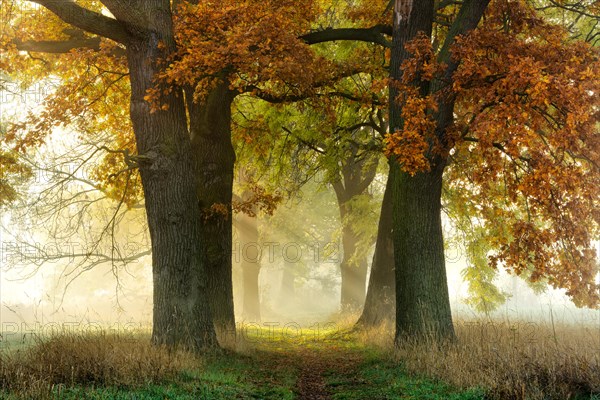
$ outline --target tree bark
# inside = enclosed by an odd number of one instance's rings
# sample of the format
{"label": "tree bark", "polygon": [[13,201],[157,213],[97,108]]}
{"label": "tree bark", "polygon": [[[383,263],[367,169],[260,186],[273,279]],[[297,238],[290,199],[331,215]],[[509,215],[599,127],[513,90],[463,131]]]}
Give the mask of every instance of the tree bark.
{"label": "tree bark", "polygon": [[396,164],[391,167],[396,169],[392,183],[395,202],[393,217],[394,227],[393,236],[396,282],[396,341],[407,336],[426,337],[432,336],[436,339],[454,338],[454,333],[448,291],[444,253],[441,218],[441,201],[443,164],[437,166],[431,172],[419,173],[414,176],[398,171],[400,167]]}
{"label": "tree bark", "polygon": [[[409,335],[420,338],[433,335],[437,338],[454,337],[446,277],[441,220],[441,197],[442,177],[444,166],[443,160],[430,159],[431,172],[417,173],[414,177],[400,170],[400,165],[393,160],[390,165],[393,202],[393,230],[392,234],[394,251],[396,294],[396,342]],[[433,0],[396,2],[394,13],[394,28],[392,41],[390,75],[392,81],[401,81],[403,72],[401,68],[402,62],[410,56],[404,46],[421,32],[431,37],[435,9]],[[390,131],[394,132],[403,128],[402,107],[396,100],[399,94],[397,89],[393,83],[390,87]],[[413,84],[418,87],[422,95],[428,94],[430,87],[429,82],[416,80]]]}
{"label": "tree bark", "polygon": [[232,268],[232,198],[235,155],[231,140],[231,105],[237,93],[230,90],[228,81],[221,81],[202,102],[194,103],[192,97],[188,94],[187,99],[192,141],[192,146],[196,161],[196,170],[199,181],[197,194],[202,216],[200,227],[204,261],[206,266],[209,300],[215,328],[219,341],[222,345],[235,342],[235,321],[233,299]]}
{"label": "tree bark", "polygon": [[167,110],[151,112],[150,105],[144,98],[148,89],[154,87],[159,60],[164,58],[175,46],[172,34],[172,25],[169,2],[159,1],[147,1],[137,11],[148,17],[149,25],[144,32],[133,34],[126,46],[132,91],[131,96],[131,115],[139,156],[139,167],[145,198],[145,203],[152,246],[153,264],[153,326],[152,339],[154,343],[172,346],[181,346],[195,350],[216,346],[216,336],[212,325],[207,293],[206,272],[201,253],[200,213],[196,193],[197,182],[182,93],[176,89],[159,100],[168,106]]}
{"label": "tree bark", "polygon": [[375,252],[373,258],[367,293],[363,310],[356,326],[362,328],[370,328],[393,324],[395,320],[395,283],[394,260],[392,233],[392,225],[393,211],[391,182],[394,170],[390,169],[382,203]]}

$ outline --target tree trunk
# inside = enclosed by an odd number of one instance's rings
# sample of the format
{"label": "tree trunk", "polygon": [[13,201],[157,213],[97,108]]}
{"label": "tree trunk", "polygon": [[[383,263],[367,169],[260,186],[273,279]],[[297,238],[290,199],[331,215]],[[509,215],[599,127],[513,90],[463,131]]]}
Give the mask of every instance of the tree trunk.
{"label": "tree trunk", "polygon": [[219,83],[201,103],[193,103],[191,97],[187,95],[193,150],[196,157],[196,166],[199,182],[197,195],[202,215],[200,226],[204,261],[206,265],[209,300],[217,336],[221,344],[235,342],[235,321],[233,301],[232,266],[232,197],[235,155],[231,140],[231,106],[236,93],[230,90],[228,81]]}
{"label": "tree trunk", "polygon": [[256,217],[251,217],[241,213],[237,218],[239,225],[239,233],[241,253],[241,265],[243,281],[243,306],[242,316],[245,322],[260,322],[261,318],[260,309],[260,292],[259,287],[260,261],[261,251],[258,243],[259,235]]}
{"label": "tree trunk", "polygon": [[246,265],[242,264],[243,284],[243,311],[242,315],[245,322],[261,322],[260,303],[259,278],[260,270],[260,265],[253,263],[247,263]]}
{"label": "tree trunk", "polygon": [[[422,338],[433,335],[437,338],[454,337],[449,301],[445,266],[441,220],[441,193],[444,162],[437,157],[430,157],[431,172],[417,173],[414,177],[400,170],[400,165],[392,159],[391,166],[393,206],[393,238],[395,269],[396,297],[396,343],[407,335]],[[402,62],[410,56],[405,49],[405,44],[421,32],[431,37],[435,9],[433,0],[396,2],[396,5],[406,6],[394,9],[394,25],[392,42],[390,72],[392,82],[401,80],[403,72],[401,68]],[[393,83],[390,87],[390,131],[394,132],[403,129],[402,105],[396,101],[399,95],[397,87]],[[431,83],[417,79],[413,84],[419,88],[421,95],[428,95]]]}
{"label": "tree trunk", "polygon": [[331,183],[336,195],[342,226],[342,235],[343,257],[340,267],[341,273],[341,286],[340,307],[342,313],[352,313],[358,311],[364,303],[368,265],[366,257],[362,254],[358,254],[361,237],[354,229],[352,222],[352,199],[365,193],[376,175],[377,161],[359,154],[359,148],[358,144],[352,144],[349,152],[342,161],[342,165],[339,174],[339,179]]}
{"label": "tree trunk", "polygon": [[[397,170],[392,181],[394,199],[394,226],[393,236],[396,282],[396,341],[408,335],[422,337],[432,336],[437,339],[454,338],[454,333],[447,284],[441,217],[441,199],[443,166],[439,165],[431,172],[417,174],[413,176]],[[391,167],[399,170],[398,164]]]}
{"label": "tree trunk", "polygon": [[161,98],[161,103],[169,106],[167,110],[151,112],[149,103],[143,99],[148,89],[155,86],[154,78],[157,71],[157,61],[164,58],[175,45],[172,37],[171,16],[167,4],[148,2],[146,13],[152,12],[152,26],[148,27],[149,32],[131,39],[127,48],[132,93],[130,111],[139,155],[139,170],[144,191],[146,210],[152,247],[153,287],[153,326],[152,339],[154,343],[189,348],[197,351],[203,348],[216,346],[216,339],[208,303],[205,268],[201,255],[200,211],[196,194],[197,181],[182,94],[176,89]]}
{"label": "tree trunk", "polygon": [[364,302],[365,294],[366,278],[368,267],[366,257],[356,254],[359,240],[359,238],[353,231],[351,226],[344,226],[342,229],[342,239],[344,255],[340,266],[341,270],[341,311],[345,313],[352,313],[358,311]]}
{"label": "tree trunk", "polygon": [[288,307],[294,303],[296,298],[295,285],[295,280],[296,276],[294,270],[295,264],[290,262],[284,261],[284,265],[279,295],[279,303],[284,305],[284,307]]}
{"label": "tree trunk", "polygon": [[391,183],[393,170],[390,169],[382,203],[375,252],[373,258],[367,293],[362,314],[357,323],[358,327],[369,328],[391,324],[395,321],[395,283],[394,258],[392,236],[392,220],[393,216],[392,191],[392,187]]}

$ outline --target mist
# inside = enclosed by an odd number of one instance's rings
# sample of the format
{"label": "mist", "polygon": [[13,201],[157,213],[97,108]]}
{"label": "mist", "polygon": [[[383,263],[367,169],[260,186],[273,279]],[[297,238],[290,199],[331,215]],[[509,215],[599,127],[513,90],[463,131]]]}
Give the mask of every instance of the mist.
{"label": "mist", "polygon": [[[124,212],[116,236],[95,249],[98,253],[120,251],[122,257],[135,256],[126,261],[80,259],[80,254],[95,241],[89,232],[76,231],[61,239],[51,238],[48,228],[40,229],[33,216],[31,205],[22,204],[29,214],[27,228],[18,226],[19,208],[2,216],[2,268],[0,276],[1,320],[5,331],[22,330],[32,333],[46,325],[55,330],[57,324],[69,327],[106,327],[125,326],[129,328],[150,329],[152,320],[152,275],[148,241],[143,211],[135,208]],[[261,215],[251,219],[258,226],[259,238],[254,242],[242,242],[240,230],[248,228],[234,221],[232,262],[236,319],[239,326],[246,324],[272,325],[334,323],[342,319],[358,317],[358,311],[348,316],[340,311],[341,276],[339,266],[343,256],[343,248],[340,238],[341,223],[335,208],[335,196],[332,190],[317,179],[307,183],[302,190],[280,205],[271,216]],[[600,311],[576,307],[564,292],[544,284],[533,287],[521,278],[500,270],[494,282],[498,289],[507,295],[507,300],[494,311],[487,313],[478,312],[466,304],[468,284],[461,275],[468,261],[463,248],[451,243],[446,247],[446,263],[452,312],[458,322],[472,319],[594,325],[600,327]],[[260,266],[259,287],[260,319],[250,318],[244,314],[243,261]],[[109,217],[96,214],[87,215],[88,221],[95,219],[98,226]],[[381,199],[381,176],[374,185],[373,194]],[[32,190],[41,190],[49,182],[40,182]],[[372,245],[366,256],[370,261],[374,250]],[[99,265],[89,268],[85,265],[93,261]],[[454,229],[446,220],[446,230]],[[373,214],[373,222],[379,215]]]}

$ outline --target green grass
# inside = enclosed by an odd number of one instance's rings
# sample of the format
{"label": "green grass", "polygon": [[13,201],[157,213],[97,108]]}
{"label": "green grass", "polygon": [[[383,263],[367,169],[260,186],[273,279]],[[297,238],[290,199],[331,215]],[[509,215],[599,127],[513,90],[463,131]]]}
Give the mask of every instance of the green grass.
{"label": "green grass", "polygon": [[[195,370],[189,370],[181,371],[177,377],[163,382],[134,387],[103,387],[83,386],[67,387],[63,385],[58,385],[53,388],[50,397],[63,400],[88,399],[142,400],[167,399],[204,399],[209,400],[232,399],[293,399],[294,395],[292,390],[295,380],[292,370],[275,366],[256,358],[231,353],[223,355],[213,356],[206,359],[203,366]],[[10,400],[24,398],[19,396],[0,392],[0,398]]]}
{"label": "green grass", "polygon": [[374,400],[393,399],[454,400],[481,400],[485,398],[485,391],[478,389],[474,389],[466,391],[462,391],[443,383],[428,379],[411,376],[401,367],[396,363],[383,359],[374,357],[363,362],[354,374],[339,375],[332,372],[327,377],[327,382],[333,391],[332,400],[350,400],[369,399]]}
{"label": "green grass", "polygon": [[[176,370],[175,374],[165,375],[152,381],[146,381],[147,372],[143,372],[141,383],[103,386],[97,383],[75,384],[64,382],[57,384],[43,383],[50,389],[43,398],[64,400],[87,399],[149,400],[160,399],[244,399],[283,400],[299,398],[302,391],[310,390],[311,384],[317,382],[315,386],[335,400],[381,400],[385,399],[454,400],[484,400],[487,392],[481,388],[461,389],[434,379],[412,374],[390,355],[364,343],[351,334],[333,330],[316,332],[308,331],[293,337],[277,330],[257,331],[245,336],[244,350],[239,352],[226,352],[204,357]],[[0,399],[13,400],[28,398],[41,399],[40,394],[28,395],[26,391],[18,393],[0,392]],[[139,355],[140,359],[128,360],[134,363],[140,362],[147,355]],[[145,371],[151,371],[157,364],[149,363]],[[108,339],[104,343],[109,347],[116,345]],[[58,354],[72,350],[60,348]],[[600,400],[597,396],[584,398],[591,400]],[[298,383],[309,381],[308,386]],[[112,368],[112,363],[104,368]]]}

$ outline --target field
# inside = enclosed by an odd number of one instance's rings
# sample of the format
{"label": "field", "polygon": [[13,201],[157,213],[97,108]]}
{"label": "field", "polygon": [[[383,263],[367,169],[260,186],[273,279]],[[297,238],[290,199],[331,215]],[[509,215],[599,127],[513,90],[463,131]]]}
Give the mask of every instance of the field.
{"label": "field", "polygon": [[87,335],[67,333],[37,339],[29,345],[4,343],[0,368],[1,399],[14,399],[335,399],[339,400],[378,399],[600,399],[600,337],[598,327],[549,326],[516,322],[465,321],[457,323],[458,341],[444,345],[405,342],[393,351],[391,335],[385,329],[357,332],[332,325],[292,330],[272,327],[241,329],[237,334],[237,348],[199,357],[183,352],[172,352],[149,345],[149,336],[142,334],[122,335],[99,332]]}

